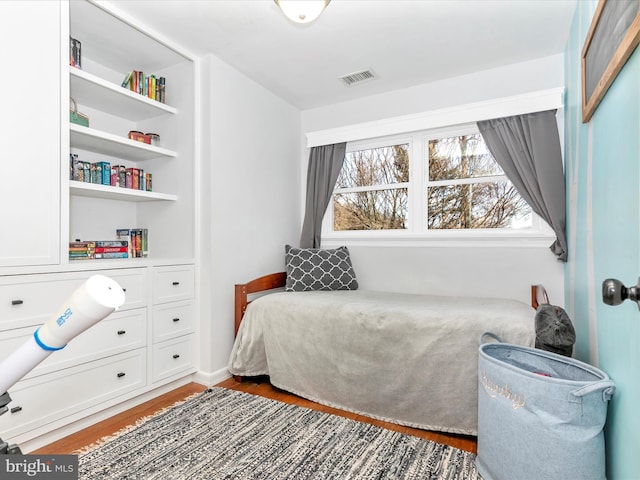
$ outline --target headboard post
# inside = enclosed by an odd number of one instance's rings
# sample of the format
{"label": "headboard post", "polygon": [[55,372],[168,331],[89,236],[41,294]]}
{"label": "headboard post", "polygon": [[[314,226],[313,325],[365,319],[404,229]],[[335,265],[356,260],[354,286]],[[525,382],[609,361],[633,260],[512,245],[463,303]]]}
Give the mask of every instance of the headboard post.
{"label": "headboard post", "polygon": [[536,285],[531,285],[531,306],[536,310],[540,304],[546,304],[550,303],[546,290],[543,285],[540,284]]}
{"label": "headboard post", "polygon": [[247,295],[246,284],[236,284],[235,287],[235,306],[234,310],[235,314],[235,318],[234,339],[237,334],[243,316],[247,306]]}
{"label": "headboard post", "polygon": [[253,293],[265,292],[271,290],[284,287],[286,284],[286,272],[279,272],[262,276],[243,284],[235,284],[235,301],[234,312],[235,320],[234,337],[237,335],[243,316],[249,303],[247,296]]}

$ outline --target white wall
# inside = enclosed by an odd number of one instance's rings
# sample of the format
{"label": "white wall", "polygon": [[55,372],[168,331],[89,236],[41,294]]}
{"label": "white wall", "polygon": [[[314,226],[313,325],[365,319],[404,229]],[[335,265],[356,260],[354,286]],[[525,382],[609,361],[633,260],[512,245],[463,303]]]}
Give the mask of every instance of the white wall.
{"label": "white wall", "polygon": [[[564,300],[563,286],[564,280],[563,264],[558,262],[546,246],[528,247],[476,246],[463,247],[423,246],[407,247],[351,246],[350,251],[361,286],[369,289],[442,294],[457,294],[462,291],[477,295],[500,296],[530,301],[530,284],[543,283],[548,290],[552,302],[562,305]],[[302,129],[303,133],[404,115],[420,113],[438,109],[564,86],[564,55],[556,55],[532,61],[521,63],[343,103],[302,111]],[[303,139],[302,172],[306,172],[308,153]]]}
{"label": "white wall", "polygon": [[301,207],[297,200],[300,196],[301,138],[299,111],[214,56],[202,58],[203,98],[203,170],[201,187],[203,192],[202,272],[201,277],[202,288],[201,369],[211,374],[214,381],[225,373],[233,338],[233,285],[263,274],[284,270],[284,244],[299,242]]}
{"label": "white wall", "polygon": [[[427,112],[433,110],[482,101],[564,86],[563,64],[564,56],[560,54],[532,61],[520,63],[430,83],[350,101],[302,111],[302,129],[303,133],[404,115]],[[357,89],[357,85],[348,88]]]}

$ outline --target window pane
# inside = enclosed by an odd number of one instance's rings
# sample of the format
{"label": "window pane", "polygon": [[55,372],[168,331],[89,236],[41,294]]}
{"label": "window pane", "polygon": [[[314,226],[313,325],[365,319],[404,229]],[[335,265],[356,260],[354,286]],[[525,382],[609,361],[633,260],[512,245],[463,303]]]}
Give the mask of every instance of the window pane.
{"label": "window pane", "polygon": [[448,138],[428,140],[428,158],[429,180],[433,181],[466,178],[471,178],[504,174],[488,150],[480,133],[470,135],[462,135]]}
{"label": "window pane", "polygon": [[460,185],[428,187],[428,229],[446,229],[529,228],[532,224],[531,209],[520,196],[510,182],[505,181]]}
{"label": "window pane", "polygon": [[334,195],[334,231],[362,230],[407,229],[407,188],[401,188],[395,189],[339,194]]}
{"label": "window pane", "polygon": [[371,186],[388,185],[409,181],[409,167],[408,144],[403,144],[356,151],[346,153],[344,163],[336,184],[336,188],[345,188]]}

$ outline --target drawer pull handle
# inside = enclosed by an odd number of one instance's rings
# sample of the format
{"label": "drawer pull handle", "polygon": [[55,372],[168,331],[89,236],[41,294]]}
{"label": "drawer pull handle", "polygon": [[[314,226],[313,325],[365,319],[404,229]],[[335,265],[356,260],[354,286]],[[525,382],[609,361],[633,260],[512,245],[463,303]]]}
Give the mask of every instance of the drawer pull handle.
{"label": "drawer pull handle", "polygon": [[176,286],[180,284],[180,282],[176,281],[175,281],[171,283],[173,284],[171,285]]}
{"label": "drawer pull handle", "polygon": [[174,354],[173,357],[174,359],[178,359],[180,356],[179,354]]}
{"label": "drawer pull handle", "polygon": [[126,333],[126,331],[124,330],[121,330],[117,331],[118,336],[119,335],[122,335]]}
{"label": "drawer pull handle", "polygon": [[173,322],[177,322],[180,321],[180,318],[178,317],[172,319]]}
{"label": "drawer pull handle", "polygon": [[117,375],[118,378],[121,378],[125,376],[126,374],[123,372],[119,372]]}
{"label": "drawer pull handle", "polygon": [[15,306],[16,305],[22,305],[24,303],[23,300],[19,299],[15,300],[13,300],[12,299],[11,304]]}
{"label": "drawer pull handle", "polygon": [[123,292],[126,292],[128,290],[126,288],[122,288]]}
{"label": "drawer pull handle", "polygon": [[22,409],[22,407],[21,406],[17,406],[10,409],[11,414],[12,413],[16,413],[21,411]]}

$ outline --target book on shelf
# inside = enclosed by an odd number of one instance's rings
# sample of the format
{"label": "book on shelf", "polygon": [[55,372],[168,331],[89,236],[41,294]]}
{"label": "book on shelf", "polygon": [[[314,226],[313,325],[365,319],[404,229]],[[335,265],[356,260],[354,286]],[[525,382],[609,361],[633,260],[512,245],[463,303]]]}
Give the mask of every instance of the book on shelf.
{"label": "book on shelf", "polygon": [[123,241],[128,241],[129,247],[129,256],[132,258],[144,258],[148,257],[148,229],[144,228],[124,228],[116,230],[116,236]]}
{"label": "book on shelf", "polygon": [[77,68],[81,68],[81,43],[79,40],[69,37],[70,61],[70,65]]}
{"label": "book on shelf", "polygon": [[128,240],[124,239],[116,239],[118,240],[99,241],[95,241],[95,246],[96,248],[115,247],[127,247],[128,245]]}
{"label": "book on shelf", "polygon": [[155,74],[147,75],[143,72],[138,70],[134,70],[127,73],[122,81],[121,86],[141,95],[162,103],[165,103],[165,96],[166,78],[156,76]]}
{"label": "book on shelf", "polygon": [[123,246],[121,247],[97,247],[94,249],[95,253],[111,253],[128,252],[128,246]]}
{"label": "book on shelf", "polygon": [[146,190],[145,174],[143,169],[135,168],[127,168],[126,171],[126,182],[127,188],[131,188],[137,190]]}
{"label": "book on shelf", "polygon": [[95,254],[95,258],[98,259],[103,259],[124,258],[129,258],[128,253],[129,252],[96,252]]}

